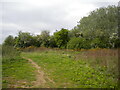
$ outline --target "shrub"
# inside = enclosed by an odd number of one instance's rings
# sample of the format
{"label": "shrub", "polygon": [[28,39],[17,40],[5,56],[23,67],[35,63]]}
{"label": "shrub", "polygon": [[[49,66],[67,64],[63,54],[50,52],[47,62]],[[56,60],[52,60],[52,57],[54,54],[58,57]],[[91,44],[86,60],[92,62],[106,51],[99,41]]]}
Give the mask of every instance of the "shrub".
{"label": "shrub", "polygon": [[71,39],[67,44],[67,48],[70,49],[82,49],[82,48],[86,49],[90,48],[89,41],[86,40],[86,39],[78,37],[73,37],[75,38],[71,38]]}
{"label": "shrub", "polygon": [[22,51],[29,52],[35,51],[36,49],[36,47],[34,46],[28,46],[30,47],[23,48]]}
{"label": "shrub", "polygon": [[15,60],[16,57],[20,56],[20,51],[16,50],[15,48],[11,46],[3,45],[2,48],[2,58],[3,58],[2,62],[4,63],[9,62],[13,62],[11,61]]}

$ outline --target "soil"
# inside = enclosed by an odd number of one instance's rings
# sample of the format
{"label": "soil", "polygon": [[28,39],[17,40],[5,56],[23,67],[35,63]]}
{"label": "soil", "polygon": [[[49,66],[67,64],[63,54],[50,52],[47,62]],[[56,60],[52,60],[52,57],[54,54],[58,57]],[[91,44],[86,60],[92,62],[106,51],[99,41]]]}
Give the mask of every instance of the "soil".
{"label": "soil", "polygon": [[54,83],[54,81],[50,79],[50,78],[46,76],[44,72],[42,71],[40,66],[37,64],[31,59],[23,57],[25,59],[29,61],[32,65],[32,66],[36,68],[35,73],[36,71],[36,81],[32,82],[35,84],[31,87],[40,87],[49,88],[48,84],[47,87],[43,87],[47,85],[45,85],[47,82]]}

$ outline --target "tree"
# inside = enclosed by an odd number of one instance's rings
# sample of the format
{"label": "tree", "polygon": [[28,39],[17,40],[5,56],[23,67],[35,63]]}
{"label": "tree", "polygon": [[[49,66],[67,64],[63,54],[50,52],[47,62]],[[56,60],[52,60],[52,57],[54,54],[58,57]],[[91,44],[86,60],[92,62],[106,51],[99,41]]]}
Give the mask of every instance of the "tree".
{"label": "tree", "polygon": [[77,34],[81,32],[79,31],[77,26],[76,26],[71,30],[69,32],[69,38],[77,37],[76,36]]}
{"label": "tree", "polygon": [[82,33],[84,38],[87,40],[91,40],[92,42],[91,41],[92,45],[94,41],[96,43],[97,40],[99,42],[97,43],[102,42],[103,45],[100,45],[100,47],[109,48],[110,46],[110,38],[112,34],[113,33],[117,33],[118,29],[118,8],[115,6],[109,6],[107,7],[103,7],[95,10],[91,12],[90,13],[87,17],[84,17],[79,21],[77,26],[75,26],[75,27],[71,32],[79,33],[76,35],[79,36],[77,35],[81,33]]}
{"label": "tree", "polygon": [[35,36],[33,37],[34,41],[34,46],[39,47],[42,45],[42,39],[40,35]]}
{"label": "tree", "polygon": [[9,35],[4,41],[3,45],[14,46],[15,45],[15,41],[13,36],[11,35]]}
{"label": "tree", "polygon": [[34,45],[35,42],[32,35],[30,33],[26,32],[22,32],[20,31],[17,38],[16,39],[16,46],[18,47],[22,47],[23,48],[28,47]]}
{"label": "tree", "polygon": [[40,37],[42,41],[42,46],[48,47],[49,46],[49,42],[50,34],[49,35],[50,32],[46,30],[44,30],[43,32],[42,30]]}
{"label": "tree", "polygon": [[67,48],[70,49],[83,49],[81,48],[85,49],[89,49],[90,47],[90,41],[85,39],[86,38],[78,37],[75,37],[71,38],[71,39],[67,44]]}
{"label": "tree", "polygon": [[55,40],[55,37],[54,36],[50,36],[49,41],[49,47],[53,48],[57,47]]}
{"label": "tree", "polygon": [[55,41],[58,47],[61,48],[66,48],[67,44],[67,43],[69,40],[69,35],[68,37],[69,30],[63,28],[59,31],[54,33]]}
{"label": "tree", "polygon": [[117,33],[113,33],[110,38],[110,43],[112,48],[115,48],[120,47],[119,44],[120,46],[120,41]]}

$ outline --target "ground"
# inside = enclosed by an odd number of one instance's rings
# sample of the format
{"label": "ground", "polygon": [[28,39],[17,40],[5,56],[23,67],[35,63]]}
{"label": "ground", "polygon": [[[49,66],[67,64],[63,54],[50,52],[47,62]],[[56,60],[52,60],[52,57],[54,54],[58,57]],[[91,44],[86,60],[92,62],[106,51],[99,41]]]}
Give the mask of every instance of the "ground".
{"label": "ground", "polygon": [[[104,50],[103,51],[99,50],[95,51],[96,50],[87,51],[85,50],[81,51],[55,50],[52,49],[48,50],[44,50],[32,52],[22,52],[21,57],[23,58],[10,64],[3,64],[3,71],[4,69],[3,76],[3,87],[6,88],[53,88],[115,88],[117,85],[117,76],[116,72],[114,68],[116,68],[116,60],[117,54],[116,56],[116,51],[112,51],[112,52]],[[103,53],[104,57],[102,58],[101,56]],[[107,54],[104,53],[108,52],[107,53]]]}

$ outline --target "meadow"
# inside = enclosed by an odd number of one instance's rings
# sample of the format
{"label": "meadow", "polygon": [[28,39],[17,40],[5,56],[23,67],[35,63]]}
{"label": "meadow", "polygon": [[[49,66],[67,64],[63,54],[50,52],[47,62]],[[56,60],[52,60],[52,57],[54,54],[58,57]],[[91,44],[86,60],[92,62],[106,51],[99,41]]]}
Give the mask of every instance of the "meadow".
{"label": "meadow", "polygon": [[[76,51],[72,50],[51,49],[41,48],[35,50],[29,49],[25,52],[20,55],[31,59],[35,62],[40,66],[47,76],[48,76],[56,83],[48,83],[51,88],[113,88],[117,87],[118,66],[117,65],[118,58],[118,53],[117,49],[96,49],[84,50],[84,49]],[[44,85],[43,87],[45,87]],[[28,51],[30,52],[27,52]]]}
{"label": "meadow", "polygon": [[[46,48],[40,47],[42,48],[35,48],[31,47],[24,49],[20,49],[23,51],[22,52],[12,48],[7,47],[3,47],[2,53],[3,55],[2,67],[3,71],[2,76],[2,87],[5,88],[117,88],[118,76],[118,63],[118,50],[116,49],[92,49],[86,50],[84,49],[76,51],[77,50],[57,49]],[[36,72],[36,68],[27,60],[30,59],[37,64],[40,68],[41,73],[45,72],[43,76],[35,76],[39,74]],[[43,78],[45,82],[43,83],[38,83],[36,84],[38,78]],[[11,53],[5,52],[9,50],[11,51]]]}
{"label": "meadow", "polygon": [[20,55],[20,51],[18,51],[12,47],[8,46],[3,46],[2,49],[2,88],[27,88],[31,87],[33,83],[32,80],[33,82],[36,78],[35,77],[35,71],[34,73],[35,68],[31,66],[31,65],[27,60],[23,59]]}

